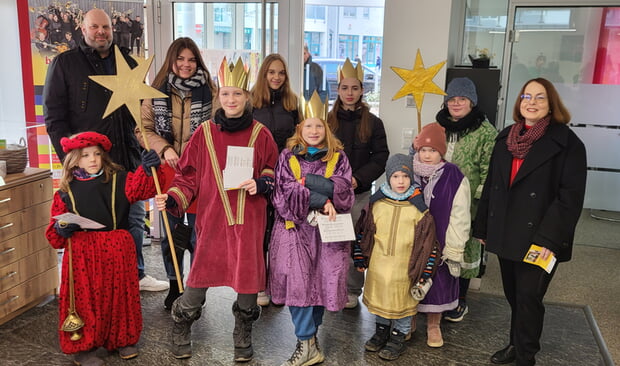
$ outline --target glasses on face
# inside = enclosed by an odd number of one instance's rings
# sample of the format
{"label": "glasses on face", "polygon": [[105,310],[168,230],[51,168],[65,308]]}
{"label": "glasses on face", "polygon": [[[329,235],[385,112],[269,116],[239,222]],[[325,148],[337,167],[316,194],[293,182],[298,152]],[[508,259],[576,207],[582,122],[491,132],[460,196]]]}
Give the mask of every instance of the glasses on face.
{"label": "glasses on face", "polygon": [[447,102],[448,105],[459,105],[467,103],[468,99],[469,98],[463,97],[454,97],[450,99]]}
{"label": "glasses on face", "polygon": [[524,102],[528,102],[532,101],[535,103],[542,103],[548,100],[546,96],[541,94],[534,96],[533,96],[529,94],[522,94],[520,97],[521,101]]}

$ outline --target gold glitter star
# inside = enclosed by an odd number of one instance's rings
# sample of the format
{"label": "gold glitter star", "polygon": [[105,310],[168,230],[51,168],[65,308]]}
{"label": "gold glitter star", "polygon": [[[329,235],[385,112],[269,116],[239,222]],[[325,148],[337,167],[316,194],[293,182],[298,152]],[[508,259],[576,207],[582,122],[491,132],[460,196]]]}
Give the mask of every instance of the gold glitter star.
{"label": "gold glitter star", "polygon": [[[118,47],[114,46],[117,75],[102,75],[88,76],[94,81],[113,92],[109,102],[102,118],[106,117],[120,107],[126,105],[139,128],[142,136],[145,136],[141,118],[141,100],[151,98],[163,98],[169,96],[152,87],[147,85],[144,81],[153,60],[153,55],[146,60],[141,60],[137,59],[138,65],[133,69],[130,68],[120,51]],[[181,280],[176,253],[172,240],[170,243],[174,268],[180,293],[183,293],[183,284]],[[158,177],[156,168],[151,166],[151,173],[155,183],[157,194],[161,194],[162,192]],[[172,237],[170,225],[167,215],[162,215],[166,232],[169,238]],[[143,140],[145,149],[149,151],[148,141],[145,137]],[[127,133],[133,133],[133,131],[127,131]]]}
{"label": "gold glitter star", "polygon": [[425,69],[419,48],[418,48],[413,69],[405,69],[392,66],[390,67],[405,83],[401,89],[395,94],[392,100],[398,99],[411,93],[414,98],[418,115],[418,133],[421,128],[421,111],[425,92],[441,95],[447,94],[438,86],[432,80],[447,61],[444,61]]}
{"label": "gold glitter star", "polygon": [[118,47],[114,46],[117,75],[97,75],[89,76],[89,78],[113,92],[102,118],[106,117],[120,107],[126,105],[137,124],[141,127],[141,100],[151,98],[165,98],[167,95],[148,85],[144,81],[153,60],[153,55],[146,60],[141,60],[137,59],[138,65],[133,69],[130,68],[120,51]]}

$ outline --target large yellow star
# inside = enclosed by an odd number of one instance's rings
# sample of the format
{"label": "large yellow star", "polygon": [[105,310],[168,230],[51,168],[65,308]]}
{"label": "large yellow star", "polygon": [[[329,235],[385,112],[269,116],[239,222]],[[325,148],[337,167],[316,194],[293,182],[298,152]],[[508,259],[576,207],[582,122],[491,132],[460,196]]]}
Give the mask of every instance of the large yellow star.
{"label": "large yellow star", "polygon": [[98,75],[88,76],[95,82],[112,91],[112,95],[102,118],[106,117],[120,107],[125,104],[130,112],[136,123],[141,127],[141,100],[151,98],[165,98],[167,95],[148,85],[144,81],[153,60],[153,55],[146,60],[137,60],[138,65],[132,70],[118,48],[114,46],[117,75]]}
{"label": "large yellow star", "polygon": [[438,86],[432,80],[439,71],[442,68],[446,61],[441,62],[426,69],[424,67],[423,61],[419,50],[418,48],[413,70],[400,68],[392,66],[390,67],[405,83],[401,89],[395,94],[392,100],[395,100],[409,94],[413,95],[418,111],[421,111],[425,92],[441,95],[446,95],[446,93]]}
{"label": "large yellow star", "polygon": [[[139,64],[133,69],[130,68],[117,46],[114,47],[117,75],[102,75],[88,76],[94,81],[113,92],[102,119],[106,117],[120,107],[125,104],[139,127],[143,137],[144,133],[141,117],[141,100],[151,98],[160,98],[167,97],[167,95],[152,87],[144,83],[147,74],[153,59],[153,55],[146,60],[136,60]],[[173,264],[180,292],[183,293],[183,288],[176,255],[173,255]],[[157,171],[155,167],[151,167],[151,171],[155,184],[157,193],[161,194],[161,189],[157,175]],[[163,215],[164,220],[164,224],[168,237],[172,237],[170,225],[168,221],[167,215]],[[177,253],[174,249],[174,242],[170,242],[172,253]],[[145,148],[148,150],[148,140],[144,139]],[[133,131],[129,131],[126,133],[133,133]]]}

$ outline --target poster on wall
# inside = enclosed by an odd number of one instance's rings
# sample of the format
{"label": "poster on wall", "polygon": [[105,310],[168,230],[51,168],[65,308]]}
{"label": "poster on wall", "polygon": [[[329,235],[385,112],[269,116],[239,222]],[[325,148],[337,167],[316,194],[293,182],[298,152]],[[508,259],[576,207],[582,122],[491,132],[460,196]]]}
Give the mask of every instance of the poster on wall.
{"label": "poster on wall", "polygon": [[57,188],[61,165],[46,132],[43,113],[42,96],[48,66],[57,55],[78,47],[82,38],[81,24],[85,13],[90,9],[99,8],[107,12],[112,19],[115,44],[132,49],[133,56],[143,56],[144,50],[143,37],[135,37],[143,28],[143,0],[110,1],[94,0],[55,1],[49,0],[18,0],[17,4],[21,54],[22,72],[29,166],[52,170],[55,188]]}

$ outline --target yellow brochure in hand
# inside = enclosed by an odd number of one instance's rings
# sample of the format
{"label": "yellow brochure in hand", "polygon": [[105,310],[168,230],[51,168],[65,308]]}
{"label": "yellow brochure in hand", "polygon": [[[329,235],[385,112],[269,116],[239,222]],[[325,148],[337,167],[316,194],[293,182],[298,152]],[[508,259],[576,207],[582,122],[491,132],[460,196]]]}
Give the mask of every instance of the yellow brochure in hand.
{"label": "yellow brochure in hand", "polygon": [[530,247],[523,260],[524,262],[536,265],[544,269],[547,273],[551,273],[554,266],[556,264],[557,258],[552,254],[549,255],[546,260],[542,260],[542,252],[543,248],[537,245],[533,244]]}

